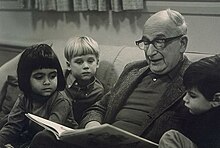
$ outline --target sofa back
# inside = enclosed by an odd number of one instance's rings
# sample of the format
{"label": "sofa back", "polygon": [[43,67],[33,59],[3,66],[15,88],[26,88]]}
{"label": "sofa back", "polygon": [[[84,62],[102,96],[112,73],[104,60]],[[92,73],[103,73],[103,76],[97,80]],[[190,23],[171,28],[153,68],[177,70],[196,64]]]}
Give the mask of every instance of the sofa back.
{"label": "sofa back", "polygon": [[[144,53],[136,47],[118,46],[114,46],[100,45],[100,65],[97,71],[96,77],[102,82],[107,92],[111,88],[117,80],[125,65],[130,62],[135,61],[141,60],[145,59]],[[20,55],[20,54],[15,57],[1,66],[0,69],[0,90],[2,90],[3,85],[6,80],[8,75],[16,75],[16,71],[17,65]],[[58,57],[60,61],[63,68],[66,68],[66,62],[64,57],[63,50],[65,45],[65,41],[57,40],[52,40],[48,41],[43,42],[51,45]],[[185,53],[185,54],[191,61],[195,61],[207,56],[211,56],[210,54],[196,53]]]}

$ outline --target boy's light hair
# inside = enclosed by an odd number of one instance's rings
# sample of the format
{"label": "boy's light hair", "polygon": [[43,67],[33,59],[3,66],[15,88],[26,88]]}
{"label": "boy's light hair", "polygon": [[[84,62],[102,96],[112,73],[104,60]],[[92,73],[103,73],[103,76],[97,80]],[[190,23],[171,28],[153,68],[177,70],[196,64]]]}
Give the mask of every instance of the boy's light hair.
{"label": "boy's light hair", "polygon": [[84,55],[90,54],[94,54],[96,57],[98,61],[99,59],[99,47],[97,42],[90,37],[86,36],[81,36],[83,37],[75,37],[68,40],[64,49],[64,55],[66,59],[66,60],[70,62],[73,57]]}

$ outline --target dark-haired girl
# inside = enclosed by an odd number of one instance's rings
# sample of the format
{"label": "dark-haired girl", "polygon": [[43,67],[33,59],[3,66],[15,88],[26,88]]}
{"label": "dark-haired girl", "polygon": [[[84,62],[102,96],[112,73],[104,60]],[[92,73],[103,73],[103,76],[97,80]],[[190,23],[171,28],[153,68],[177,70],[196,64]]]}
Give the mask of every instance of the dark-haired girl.
{"label": "dark-haired girl", "polygon": [[17,72],[19,88],[24,94],[19,96],[15,104],[8,117],[8,121],[0,131],[0,143],[2,147],[28,147],[29,144],[34,135],[43,130],[43,128],[32,122],[25,116],[25,113],[31,113],[50,120],[73,128],[77,126],[74,120],[72,112],[72,107],[68,97],[62,91],[65,87],[65,81],[60,63],[57,57],[51,47],[46,44],[39,44],[28,48],[23,52],[18,63]]}

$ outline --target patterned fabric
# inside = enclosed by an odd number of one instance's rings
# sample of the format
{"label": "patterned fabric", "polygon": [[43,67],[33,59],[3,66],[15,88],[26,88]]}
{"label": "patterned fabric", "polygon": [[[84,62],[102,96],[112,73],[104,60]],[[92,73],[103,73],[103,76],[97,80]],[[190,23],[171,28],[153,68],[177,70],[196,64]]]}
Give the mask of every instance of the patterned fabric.
{"label": "patterned fabric", "polygon": [[57,11],[70,11],[71,9],[70,3],[71,4],[69,0],[56,0],[57,2]]}
{"label": "patterned fabric", "polygon": [[56,0],[49,0],[51,1],[45,0],[35,0],[35,9],[42,10],[40,11],[52,10],[56,10]]}
{"label": "patterned fabric", "polygon": [[52,10],[59,11],[89,11],[93,10],[98,11],[106,11],[111,10],[117,12],[125,10],[132,10],[143,9],[144,4],[144,0],[110,0],[112,1],[106,0],[48,0],[22,0],[22,2],[24,6],[24,8],[29,9],[35,9],[41,11],[48,11]]}
{"label": "patterned fabric", "polygon": [[123,6],[123,10],[130,10],[143,9],[143,5],[144,6],[143,0],[122,0]]}
{"label": "patterned fabric", "polygon": [[119,12],[117,11],[122,11],[122,1],[120,0],[111,0],[111,5],[112,11]]}

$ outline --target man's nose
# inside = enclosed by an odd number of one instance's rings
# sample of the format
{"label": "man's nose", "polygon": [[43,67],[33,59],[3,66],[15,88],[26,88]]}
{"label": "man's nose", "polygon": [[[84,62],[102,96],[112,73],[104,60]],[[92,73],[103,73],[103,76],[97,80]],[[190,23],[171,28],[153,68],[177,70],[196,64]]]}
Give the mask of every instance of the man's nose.
{"label": "man's nose", "polygon": [[157,50],[153,45],[154,44],[150,44],[147,50],[146,49],[147,55],[148,56],[152,56],[156,54],[157,54],[158,51]]}

